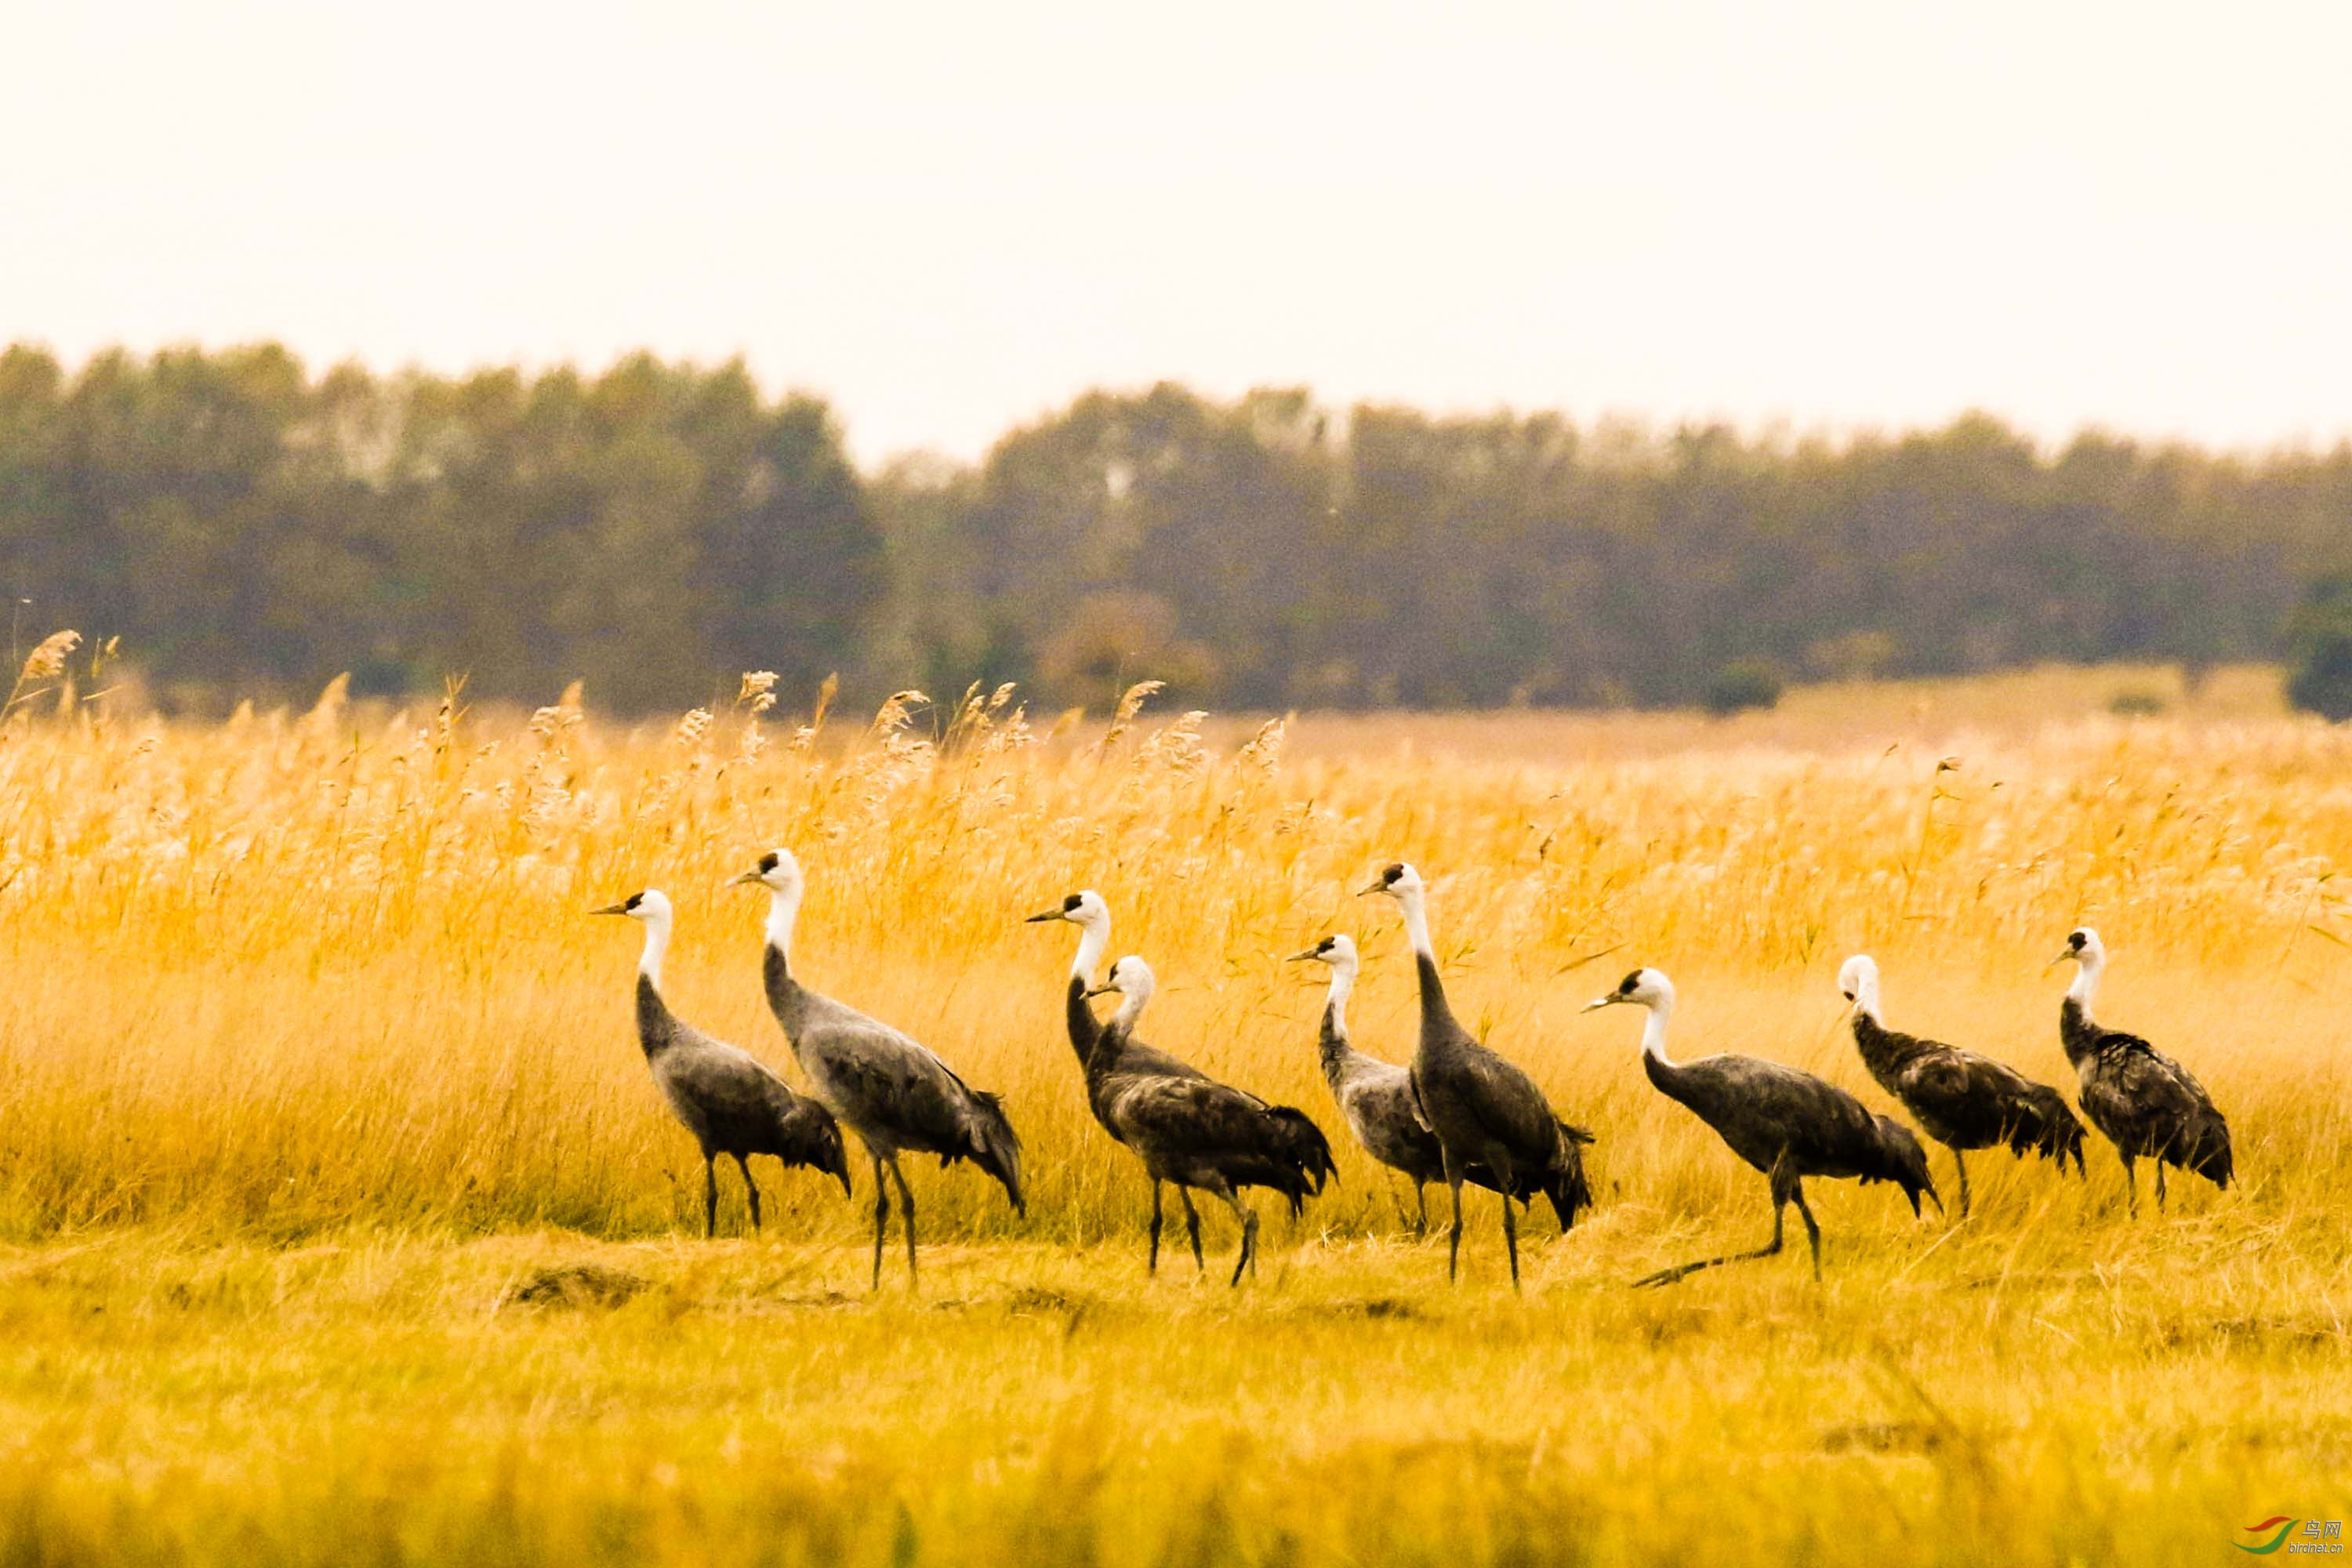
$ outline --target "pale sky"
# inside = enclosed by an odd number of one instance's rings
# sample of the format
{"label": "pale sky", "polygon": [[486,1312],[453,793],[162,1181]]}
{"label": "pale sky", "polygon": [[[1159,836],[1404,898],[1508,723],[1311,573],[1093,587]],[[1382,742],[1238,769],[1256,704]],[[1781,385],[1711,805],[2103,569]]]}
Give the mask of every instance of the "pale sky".
{"label": "pale sky", "polygon": [[766,384],[828,395],[863,458],[924,446],[965,457],[1088,386],[1178,378],[1216,394],[1303,382],[1334,405],[1372,395],[1454,411],[1512,406],[1843,428],[1919,425],[1981,405],[2054,437],[2084,424],[2246,446],[2352,436],[2352,6],[1854,3],[1540,5],[887,4],[214,4],[9,5],[0,49],[0,339],[41,341],[74,360],[102,345],[282,339],[314,362],[604,363],[634,346],[713,361],[740,353]]}

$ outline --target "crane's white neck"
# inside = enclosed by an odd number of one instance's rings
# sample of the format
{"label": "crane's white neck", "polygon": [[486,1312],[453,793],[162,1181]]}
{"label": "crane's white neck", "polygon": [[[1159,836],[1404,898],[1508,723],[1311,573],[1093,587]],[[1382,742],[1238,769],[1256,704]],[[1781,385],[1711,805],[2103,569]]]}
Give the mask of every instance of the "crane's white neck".
{"label": "crane's white neck", "polygon": [[1855,1010],[1884,1027],[1884,1021],[1881,1007],[1879,977],[1874,970],[1865,969],[1856,976],[1854,1005]]}
{"label": "crane's white neck", "polygon": [[1666,1055],[1665,1045],[1668,1025],[1675,1003],[1674,994],[1669,987],[1659,998],[1643,1003],[1647,1013],[1643,1040],[1643,1052],[1664,1066],[1672,1067],[1675,1065]]}
{"label": "crane's white neck", "polygon": [[1074,960],[1071,973],[1074,978],[1089,986],[1093,984],[1096,972],[1109,942],[1111,932],[1110,921],[1107,913],[1097,913],[1080,921],[1082,933]]}
{"label": "crane's white neck", "polygon": [[1436,958],[1426,911],[1424,889],[1409,887],[1398,892],[1411,944],[1417,954],[1435,963]]}
{"label": "crane's white neck", "polygon": [[660,986],[662,965],[672,933],[671,917],[665,911],[650,910],[639,918],[645,929],[645,940],[639,964],[639,973],[658,991]]}
{"label": "crane's white neck", "polygon": [[1335,1032],[1345,1034],[1345,1008],[1357,976],[1358,961],[1351,956],[1332,963],[1327,1009]]}
{"label": "crane's white neck", "polygon": [[2067,995],[2087,1015],[2094,995],[2104,969],[2105,960],[2104,952],[2095,948],[2086,947],[2077,954],[2077,972],[2067,992]]}
{"label": "crane's white neck", "polygon": [[1144,1007],[1150,998],[1153,987],[1148,983],[1135,983],[1132,987],[1122,994],[1122,1000],[1112,1019],[1112,1026],[1124,1032],[1131,1031]]}
{"label": "crane's white neck", "polygon": [[803,889],[797,884],[781,888],[771,886],[771,906],[765,926],[766,943],[789,959],[791,952],[790,945],[802,900]]}

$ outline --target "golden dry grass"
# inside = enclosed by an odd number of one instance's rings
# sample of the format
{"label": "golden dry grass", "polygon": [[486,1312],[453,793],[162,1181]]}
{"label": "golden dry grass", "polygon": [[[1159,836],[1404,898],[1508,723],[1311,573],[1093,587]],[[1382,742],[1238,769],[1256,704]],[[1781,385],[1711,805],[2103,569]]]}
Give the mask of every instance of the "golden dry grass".
{"label": "golden dry grass", "polygon": [[[559,707],[526,721],[319,709],[205,726],[18,716],[0,744],[0,1541],[5,1561],[1608,1562],[1709,1552],[1738,1559],[2210,1562],[2252,1520],[2347,1511],[2346,1008],[2352,930],[2334,871],[2352,852],[2352,738],[2279,714],[2255,673],[2226,672],[2158,718],[2111,718],[2099,678],[2048,671],[1997,690],[1846,689],[1724,724],[1679,718],[1303,721],[1284,739],[1152,722],[1035,742],[1004,713],[967,712],[940,746],[896,723],[806,742],[748,712],[632,732]],[[1826,1187],[1827,1285],[1792,1256],[1637,1295],[1623,1283],[1647,1268],[1765,1233],[1764,1184],[1640,1077],[1633,1019],[1574,1010],[1637,961],[1675,975],[1677,1051],[1745,1050],[1808,1066],[1883,1104],[1851,1052],[1832,981],[1848,952],[1879,955],[1892,1020],[1993,1051],[2065,1088],[2048,955],[2084,920],[2116,953],[2101,1015],[2154,1036],[2201,1074],[2237,1131],[2241,1190],[2179,1183],[2171,1212],[2126,1222],[2112,1155],[2095,1148],[2088,1184],[1979,1156],[1974,1222],[1916,1222],[1885,1188]],[[921,1297],[864,1289],[863,1206],[767,1166],[767,1237],[698,1241],[698,1160],[654,1098],[629,1027],[635,929],[583,911],[647,884],[680,906],[667,983],[680,1012],[793,1071],[758,992],[759,897],[719,884],[774,842],[796,847],[812,879],[795,957],[814,984],[910,1029],[1006,1101],[1029,1146],[1030,1218],[965,1171],[917,1175],[930,1251]],[[1380,862],[1422,866],[1456,1008],[1597,1131],[1598,1215],[1530,1251],[1527,1299],[1508,1295],[1491,1199],[1474,1205],[1463,1288],[1444,1288],[1443,1247],[1399,1238],[1395,1193],[1345,1141],[1313,1064],[1319,989],[1276,961],[1330,928],[1366,944],[1358,1043],[1400,1059],[1410,1047],[1412,976],[1391,908],[1350,895]],[[1265,1277],[1238,1294],[1140,1271],[1144,1184],[1086,1118],[1058,1013],[1073,932],[1020,918],[1078,886],[1098,887],[1163,982],[1149,1036],[1318,1119],[1340,1143],[1341,1182],[1296,1229],[1270,1216]]]}

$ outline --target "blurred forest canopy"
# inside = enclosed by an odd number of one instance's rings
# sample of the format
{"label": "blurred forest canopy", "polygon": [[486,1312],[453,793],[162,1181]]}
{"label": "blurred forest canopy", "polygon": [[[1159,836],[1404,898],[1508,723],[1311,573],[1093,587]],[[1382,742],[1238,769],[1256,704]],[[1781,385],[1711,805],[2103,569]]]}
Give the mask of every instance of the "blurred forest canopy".
{"label": "blurred forest canopy", "polygon": [[1776,441],[1714,426],[1578,426],[1554,415],[1444,417],[1382,405],[1334,413],[1297,389],[1217,402],[1167,384],[1139,394],[1096,393],[1003,438],[977,468],[913,457],[861,476],[821,400],[764,395],[746,370],[628,358],[600,374],[496,368],[457,377],[340,366],[315,375],[282,348],[102,353],[76,369],[33,347],[0,351],[0,577],[31,637],[66,625],[121,641],[159,700],[202,706],[232,692],[304,692],[349,669],[360,692],[430,691],[462,671],[474,696],[545,701],[577,676],[600,705],[637,711],[703,700],[748,668],[775,669],[789,700],[836,669],[867,689],[1014,680],[1050,702],[1101,705],[1122,681],[1158,676],[1182,700],[1234,708],[1689,703],[1735,664],[1801,677],[1957,673],[2037,661],[2277,658],[2305,584],[2352,568],[2352,447],[2242,458],[2087,433],[2054,453],[1983,416],[1906,436]]}

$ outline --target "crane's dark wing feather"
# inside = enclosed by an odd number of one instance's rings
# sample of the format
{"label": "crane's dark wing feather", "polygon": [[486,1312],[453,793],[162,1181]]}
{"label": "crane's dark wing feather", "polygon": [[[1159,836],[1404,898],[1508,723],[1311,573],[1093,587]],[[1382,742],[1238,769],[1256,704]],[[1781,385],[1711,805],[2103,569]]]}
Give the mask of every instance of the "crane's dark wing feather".
{"label": "crane's dark wing feather", "polygon": [[1867,1012],[1856,1011],[1852,1027],[1860,1053],[1874,1079],[1907,1109],[1932,1138],[1961,1151],[2005,1145],[2020,1156],[2034,1152],[2063,1162],[2070,1153],[2080,1166],[2082,1126],[2056,1090],[2035,1082],[2003,1063],[1939,1041],[1887,1029]]}
{"label": "crane's dark wing feather", "polygon": [[715,1039],[682,1024],[675,1024],[669,1046],[654,1062],[656,1080],[674,1110],[708,1152],[775,1155],[789,1165],[806,1165],[835,1175],[848,1191],[847,1165],[839,1130],[833,1116],[819,1102],[793,1091],[778,1075],[742,1049]]}
{"label": "crane's dark wing feather", "polygon": [[1790,1175],[1898,1182],[1916,1207],[1920,1193],[1934,1194],[1924,1154],[1914,1136],[1898,1123],[1874,1115],[1853,1095],[1808,1072],[1743,1055],[1720,1055],[1676,1066],[1644,1058],[1654,1084],[1696,1112],[1745,1161],[1768,1174],[1786,1164]]}
{"label": "crane's dark wing feather", "polygon": [[1272,1106],[1244,1091],[1205,1079],[1120,1073],[1103,1087],[1107,1118],[1157,1176],[1197,1185],[1266,1185],[1286,1194],[1294,1210],[1336,1172],[1328,1142],[1310,1120],[1294,1108]]}
{"label": "crane's dark wing feather", "polygon": [[2113,1030],[2100,1030],[2080,1068],[2082,1105],[2085,1115],[2126,1153],[2156,1157],[2195,1171],[2226,1188],[2233,1174],[2233,1156],[2228,1125],[2200,1081],[2183,1067],[2140,1037]]}
{"label": "crane's dark wing feather", "polygon": [[812,1009],[795,1047],[814,1079],[852,1125],[873,1128],[899,1148],[938,1155],[945,1164],[967,1159],[1000,1183],[1015,1210],[1026,1208],[1021,1184],[1021,1145],[996,1096],[973,1089],[934,1053],[901,1033],[839,1004],[828,1002],[822,1010]]}

